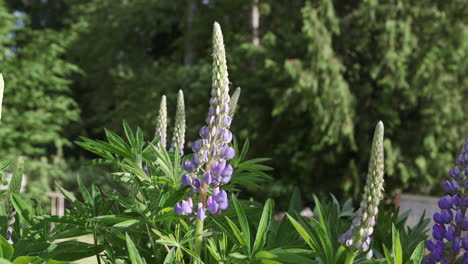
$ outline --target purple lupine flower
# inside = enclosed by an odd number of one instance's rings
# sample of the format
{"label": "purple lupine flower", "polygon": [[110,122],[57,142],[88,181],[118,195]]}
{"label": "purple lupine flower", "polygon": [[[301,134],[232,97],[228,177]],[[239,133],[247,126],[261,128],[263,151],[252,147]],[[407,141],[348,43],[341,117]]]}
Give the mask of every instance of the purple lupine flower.
{"label": "purple lupine flower", "polygon": [[183,200],[179,203],[178,203],[174,206],[174,210],[176,214],[181,215],[188,215],[192,214],[193,210],[193,202],[191,198],[190,197],[187,201]]}
{"label": "purple lupine flower", "polygon": [[[465,215],[468,205],[467,201],[468,195],[468,184],[467,180],[468,170],[468,138],[467,138],[461,152],[456,159],[456,165],[449,171],[449,179],[443,184],[443,188],[447,194],[438,201],[438,206],[441,210],[433,215],[434,224],[432,233],[433,241],[426,242],[426,248],[431,252],[424,264],[437,263],[460,263],[458,259],[462,249],[468,248],[468,238],[466,234],[462,236],[464,231],[468,230],[468,216]],[[464,259],[460,262],[468,264],[468,256],[465,251],[462,257]],[[448,250],[444,250],[447,246]]]}
{"label": "purple lupine flower", "polygon": [[[192,150],[195,152],[191,159],[183,161],[182,167],[186,172],[181,180],[183,186],[191,184],[191,188],[190,195],[196,195],[199,191],[201,200],[207,197],[207,201],[200,200],[201,204],[206,206],[207,211],[215,214],[219,214],[221,210],[226,210],[229,205],[227,194],[224,190],[220,190],[219,186],[229,183],[233,173],[233,167],[227,163],[233,158],[236,152],[229,145],[233,137],[232,133],[229,129],[232,121],[230,114],[230,109],[229,82],[222,33],[219,24],[215,23],[213,37],[213,74],[210,104],[206,121],[206,125],[199,129],[199,134],[201,138],[192,144]],[[205,216],[205,210],[197,212],[197,217],[202,220]],[[212,196],[208,196],[211,187],[215,189],[212,192]]]}
{"label": "purple lupine flower", "polygon": [[202,203],[198,203],[197,218],[201,219],[202,220],[206,218],[205,209],[204,210],[203,205]]}

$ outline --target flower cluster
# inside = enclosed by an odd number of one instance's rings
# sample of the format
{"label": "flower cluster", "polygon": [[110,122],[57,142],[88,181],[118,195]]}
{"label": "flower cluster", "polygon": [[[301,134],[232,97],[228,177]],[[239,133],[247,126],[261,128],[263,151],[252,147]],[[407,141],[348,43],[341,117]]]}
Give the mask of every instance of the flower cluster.
{"label": "flower cluster", "polygon": [[167,130],[167,112],[166,97],[164,94],[161,99],[161,101],[159,111],[156,128],[155,135],[155,137],[159,137],[160,139],[159,143],[157,147],[161,147],[165,149],[166,148]]}
{"label": "flower cluster", "polygon": [[[233,136],[229,129],[232,119],[230,115],[230,107],[229,84],[222,33],[219,24],[215,22],[213,36],[213,75],[210,105],[206,122],[207,125],[202,127],[199,131],[200,139],[196,141],[192,144],[193,156],[183,162],[182,166],[186,173],[182,175],[181,182],[181,187],[191,186],[191,194],[199,193],[200,197],[200,202],[198,205],[197,217],[201,219],[205,218],[205,209],[214,214],[218,214],[223,210],[227,209],[229,205],[227,194],[224,190],[220,190],[219,186],[229,183],[233,172],[233,167],[227,162],[233,158],[235,153],[233,148],[229,146]],[[182,201],[181,204],[177,204],[174,211],[181,216],[188,212],[193,213],[188,208],[189,201]],[[210,187],[212,187],[211,196],[207,197],[210,192]],[[184,204],[187,210],[182,209]],[[178,209],[179,206],[182,210]]]}
{"label": "flower cluster", "polygon": [[[449,179],[444,183],[443,188],[447,194],[438,201],[438,206],[441,210],[433,215],[434,224],[432,232],[433,240],[426,243],[426,247],[431,253],[424,264],[447,263],[455,263],[458,256],[462,253],[461,249],[468,250],[468,234],[465,233],[468,228],[468,216],[465,215],[468,204],[468,199],[467,195],[468,185],[467,177],[468,173],[468,138],[467,138],[459,156],[456,158],[457,164],[449,171]],[[468,252],[463,252],[463,259],[461,263],[468,264]]]}
{"label": "flower cluster", "polygon": [[179,90],[178,95],[177,102],[177,106],[175,122],[174,131],[170,151],[174,151],[176,148],[179,149],[181,155],[183,155],[184,151],[185,135],[185,111],[184,96],[182,90]]}
{"label": "flower cluster", "polygon": [[368,249],[370,248],[371,236],[373,232],[373,228],[376,223],[376,218],[380,201],[383,197],[382,193],[383,187],[384,163],[383,138],[384,127],[382,122],[378,122],[374,135],[372,146],[371,157],[369,164],[369,169],[367,178],[367,182],[359,209],[348,230],[343,234],[339,238],[341,244],[356,252],[368,252],[366,258],[370,259],[372,256],[372,251]]}

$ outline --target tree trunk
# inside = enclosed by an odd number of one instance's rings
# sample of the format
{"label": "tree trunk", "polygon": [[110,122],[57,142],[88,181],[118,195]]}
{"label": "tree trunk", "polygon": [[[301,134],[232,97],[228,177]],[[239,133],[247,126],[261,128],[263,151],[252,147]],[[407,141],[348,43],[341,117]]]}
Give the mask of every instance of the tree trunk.
{"label": "tree trunk", "polygon": [[254,46],[260,46],[259,31],[260,18],[259,11],[259,0],[252,0],[251,16],[252,36],[252,42]]}

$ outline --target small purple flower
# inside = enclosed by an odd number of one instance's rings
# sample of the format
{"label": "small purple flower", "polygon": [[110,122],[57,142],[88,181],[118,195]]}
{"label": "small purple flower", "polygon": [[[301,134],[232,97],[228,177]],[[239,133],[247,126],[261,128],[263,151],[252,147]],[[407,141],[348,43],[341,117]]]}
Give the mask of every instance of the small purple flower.
{"label": "small purple flower", "polygon": [[462,245],[463,249],[468,250],[468,235],[465,235],[462,240]]}
{"label": "small purple flower", "polygon": [[460,187],[457,181],[455,180],[449,181],[451,180],[447,180],[444,184],[444,190],[448,193],[453,193],[459,191]]}
{"label": "small purple flower", "polygon": [[195,156],[194,154],[191,160],[191,162],[195,168],[199,167],[200,165],[200,163],[199,156],[195,154]]}
{"label": "small purple flower", "polygon": [[203,145],[203,143],[201,139],[196,141],[192,144],[192,148],[193,152],[197,153],[198,152],[200,151]]}
{"label": "small purple flower", "polygon": [[221,190],[220,192],[219,187],[216,187],[213,192],[213,196],[216,202],[218,203],[220,211],[221,210],[225,210],[228,208],[229,204],[228,198],[227,197],[227,193],[223,190]]}
{"label": "small purple flower", "polygon": [[201,183],[199,179],[197,178],[192,181],[192,186],[197,189],[199,189],[201,187]]}
{"label": "small purple flower", "polygon": [[187,174],[183,174],[181,180],[181,186],[182,188],[186,186],[190,186],[192,183],[192,179]]}
{"label": "small purple flower", "polygon": [[460,170],[458,166],[453,167],[450,171],[450,177],[455,178],[457,178],[460,173]]}
{"label": "small purple flower", "polygon": [[453,225],[450,225],[448,228],[446,233],[445,236],[448,241],[452,241],[454,237],[455,233],[455,229]]}
{"label": "small purple flower", "polygon": [[202,220],[206,218],[205,209],[204,211],[203,205],[202,203],[198,203],[197,218]]}
{"label": "small purple flower", "polygon": [[193,163],[189,160],[185,160],[183,164],[183,169],[189,172],[195,171],[194,170],[195,168]]}
{"label": "small purple flower", "polygon": [[209,171],[205,173],[204,172],[203,178],[203,182],[209,185],[209,183],[210,185],[212,181],[212,177],[210,172]]}
{"label": "small purple flower", "polygon": [[179,215],[188,215],[192,213],[193,211],[193,203],[191,198],[190,197],[187,201],[183,200],[179,203],[176,204],[174,208],[175,213]]}
{"label": "small purple flower", "polygon": [[233,158],[235,154],[235,152],[233,148],[228,146],[227,146],[222,150],[221,155],[222,156],[227,160],[229,160]]}
{"label": "small purple flower", "polygon": [[448,209],[452,207],[452,198],[448,195],[446,195],[446,196],[440,199],[438,203],[439,208],[444,209]]}
{"label": "small purple flower", "polygon": [[211,164],[211,172],[213,175],[218,177],[223,171],[226,165],[226,162],[223,160],[218,161],[213,162],[212,166]]}
{"label": "small purple flower", "polygon": [[459,237],[455,237],[453,240],[452,246],[452,250],[458,254],[460,253],[460,243],[459,239],[460,241]]}
{"label": "small purple flower", "polygon": [[212,196],[211,196],[207,198],[207,207],[208,211],[210,211],[212,213],[217,213],[218,211],[218,205],[216,201],[214,200]]}
{"label": "small purple flower", "polygon": [[446,231],[446,229],[444,225],[440,224],[435,224],[433,227],[433,235],[434,239],[438,240],[442,240],[444,238]]}

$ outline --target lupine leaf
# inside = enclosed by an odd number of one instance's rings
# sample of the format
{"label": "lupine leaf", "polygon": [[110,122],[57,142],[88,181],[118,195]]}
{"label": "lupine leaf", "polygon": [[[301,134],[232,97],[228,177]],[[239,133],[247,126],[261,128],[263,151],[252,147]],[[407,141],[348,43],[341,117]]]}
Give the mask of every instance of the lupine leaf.
{"label": "lupine leaf", "polygon": [[424,251],[425,247],[424,241],[421,241],[413,252],[410,258],[411,264],[420,264],[424,255]]}
{"label": "lupine leaf", "polygon": [[146,263],[141,257],[135,245],[128,234],[126,234],[126,242],[128,250],[132,264],[144,264]]}
{"label": "lupine leaf", "polygon": [[271,199],[268,199],[266,203],[265,204],[259,224],[254,244],[253,251],[254,254],[259,250],[265,245],[266,236],[271,222],[273,211],[273,203]]}
{"label": "lupine leaf", "polygon": [[235,196],[236,195],[232,195],[231,198],[233,202],[238,218],[243,235],[245,242],[248,254],[251,255],[251,245],[250,230],[247,218],[245,214],[245,212],[241,205]]}
{"label": "lupine leaf", "polygon": [[319,250],[317,245],[308,232],[303,226],[287,213],[286,214],[286,215],[292,224],[299,234],[314,252]]}

